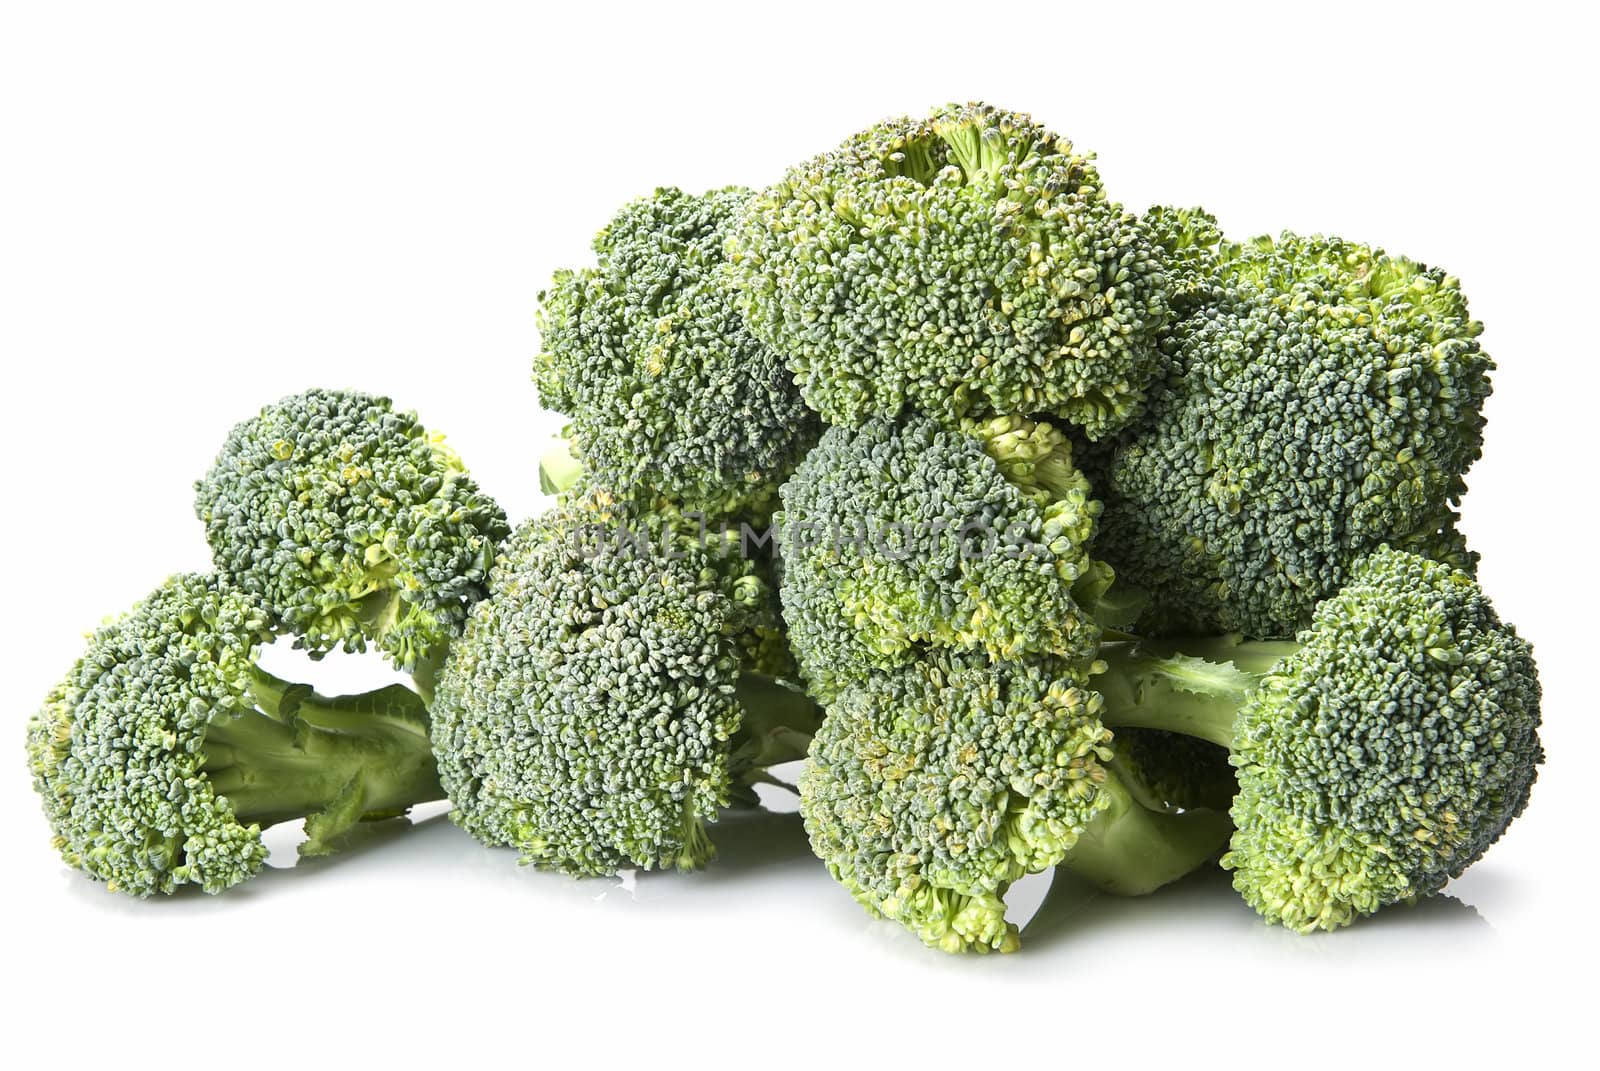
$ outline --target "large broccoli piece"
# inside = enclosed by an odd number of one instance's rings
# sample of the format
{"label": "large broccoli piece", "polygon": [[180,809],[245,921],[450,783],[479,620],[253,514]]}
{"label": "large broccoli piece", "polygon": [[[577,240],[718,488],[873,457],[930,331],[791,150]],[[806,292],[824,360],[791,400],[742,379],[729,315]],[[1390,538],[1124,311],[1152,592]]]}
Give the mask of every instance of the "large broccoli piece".
{"label": "large broccoli piece", "polygon": [[1011,950],[1018,946],[1017,927],[1005,919],[1004,894],[1015,879],[1065,864],[1114,892],[1146,893],[1197,868],[1223,848],[1229,829],[1225,815],[1213,812],[1158,814],[1141,807],[1105,764],[1112,758],[1111,737],[1097,718],[1101,700],[1079,672],[1052,659],[997,663],[970,652],[940,652],[861,679],[841,692],[815,737],[801,780],[801,809],[813,848],[832,873],[869,912],[900,922],[930,945],[949,952]]}
{"label": "large broccoli piece", "polygon": [[1321,605],[1300,640],[1241,642],[1236,637],[1106,646],[1107,671],[1092,680],[1106,700],[1100,717],[1114,729],[1126,725],[1183,733],[1231,748],[1240,788],[1231,808],[1237,831],[1223,863],[1234,870],[1234,885],[1265,918],[1302,932],[1337,928],[1386,905],[1432,894],[1480,857],[1524,807],[1543,756],[1538,737],[1541,692],[1530,647],[1501,621],[1477,584],[1459,569],[1384,547],[1356,567],[1349,585]]}
{"label": "large broccoli piece", "polygon": [[1061,432],[1044,422],[1012,417],[962,421],[959,430],[946,430],[930,418],[910,415],[898,421],[874,419],[858,427],[833,426],[783,487],[783,605],[794,649],[812,693],[826,701],[851,681],[938,648],[973,649],[1000,660],[1047,652],[1076,662],[1092,659],[1101,632],[1082,604],[1095,604],[1110,584],[1110,573],[1088,553],[1099,510]]}
{"label": "large broccoli piece", "polygon": [[496,548],[510,530],[503,511],[469,476],[460,458],[410,413],[393,412],[389,399],[348,391],[313,390],[278,401],[232,430],[209,472],[196,483],[196,512],[205,525],[217,568],[243,590],[255,594],[313,656],[335,649],[363,650],[369,641],[425,686],[472,605],[482,597]]}
{"label": "large broccoli piece", "polygon": [[1173,634],[1237,630],[1257,638],[1289,637],[1308,624],[1316,604],[1339,589],[1356,561],[1381,544],[1400,546],[1467,568],[1472,560],[1455,528],[1454,505],[1465,490],[1463,475],[1480,453],[1490,361],[1476,342],[1482,325],[1471,319],[1456,279],[1403,258],[1334,238],[1294,236],[1229,244],[1204,214],[1165,210],[1151,215],[1190,311],[1163,336],[1171,373],[1152,389],[1145,416],[1117,440],[1094,483],[1105,504],[1098,550],[1123,578],[1148,589],[1155,597],[1142,629]]}
{"label": "large broccoli piece", "polygon": [[1166,285],[1155,248],[1138,222],[1106,197],[1091,159],[1027,117],[980,104],[939,108],[925,119],[891,119],[849,138],[840,148],[799,165],[748,203],[729,241],[730,262],[746,318],[754,334],[788,357],[806,399],[829,423],[854,424],[874,416],[895,417],[907,403],[950,424],[963,416],[1026,413],[1063,418],[1097,438],[1125,424],[1136,413],[1158,365],[1156,333],[1168,320]]}
{"label": "large broccoli piece", "polygon": [[665,187],[624,207],[594,241],[597,267],[557,272],[549,288],[540,295],[543,350],[535,362],[534,378],[545,406],[571,416],[571,433],[586,468],[599,485],[617,493],[644,485],[687,508],[716,513],[772,508],[775,489],[818,435],[817,419],[803,404],[781,354],[753,337],[735,308],[721,267],[727,233],[751,192],[731,187],[696,196]]}
{"label": "large broccoli piece", "polygon": [[556,509],[517,530],[491,576],[491,596],[476,607],[441,676],[432,710],[442,778],[462,826],[485,843],[517,847],[528,862],[577,875],[599,875],[623,868],[698,867],[715,855],[705,827],[733,802],[754,803],[753,783],[766,779],[764,767],[801,758],[821,712],[800,692],[742,667],[741,637],[765,616],[765,602],[744,579],[731,581],[706,552],[674,541],[637,545],[646,523],[604,492],[582,486]]}
{"label": "large broccoli piece", "polygon": [[274,635],[270,617],[260,600],[211,575],[174,576],[124,616],[94,632],[86,651],[29,722],[26,741],[30,769],[64,860],[115,890],[142,897],[192,884],[214,894],[253,875],[267,858],[260,828],[280,822],[305,818],[307,855],[329,851],[337,837],[360,819],[400,814],[415,804],[443,797],[429,743],[429,719],[418,696],[398,685],[360,696],[327,698],[274,677],[255,664],[258,651]]}

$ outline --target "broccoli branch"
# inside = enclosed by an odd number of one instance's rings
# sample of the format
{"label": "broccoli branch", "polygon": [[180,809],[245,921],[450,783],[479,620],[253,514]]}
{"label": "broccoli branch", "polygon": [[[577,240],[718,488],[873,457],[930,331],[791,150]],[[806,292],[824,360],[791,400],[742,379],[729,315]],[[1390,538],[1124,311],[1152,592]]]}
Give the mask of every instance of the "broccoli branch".
{"label": "broccoli branch", "polygon": [[1098,790],[1107,795],[1111,803],[1090,822],[1060,865],[1109,893],[1132,896],[1147,894],[1198,869],[1225,848],[1233,828],[1227,813],[1201,809],[1177,814],[1157,812],[1142,805],[1115,774],[1109,774]]}
{"label": "broccoli branch", "polygon": [[1135,727],[1163,730],[1196,737],[1232,749],[1235,717],[1266,671],[1300,647],[1293,641],[1242,641],[1235,635],[1209,638],[1103,645],[1100,656],[1108,668],[1093,680],[1103,698],[1102,723],[1110,728]]}
{"label": "broccoli branch", "polygon": [[228,798],[238,822],[263,826],[304,818],[309,839],[300,851],[306,855],[325,854],[335,839],[359,821],[400,815],[416,804],[443,798],[430,742],[428,714],[419,695],[398,684],[364,694],[333,697],[319,696],[306,685],[290,684],[256,667],[252,672],[251,693],[258,712],[216,718],[206,729],[204,771],[218,794]]}

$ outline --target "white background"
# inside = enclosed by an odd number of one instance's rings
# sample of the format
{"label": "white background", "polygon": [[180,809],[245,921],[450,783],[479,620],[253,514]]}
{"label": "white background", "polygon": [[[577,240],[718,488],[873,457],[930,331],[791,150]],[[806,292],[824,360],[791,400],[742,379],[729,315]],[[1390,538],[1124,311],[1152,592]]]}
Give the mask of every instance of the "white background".
{"label": "white background", "polygon": [[[1586,788],[1594,767],[1590,441],[1596,428],[1594,84],[1589,29],[1536,4],[1501,5],[1490,19],[1455,5],[1416,15],[1400,4],[1274,5],[1232,13],[1119,5],[922,4],[879,17],[865,5],[746,3],[720,10],[662,3],[643,15],[588,5],[379,4],[7,5],[0,22],[0,358],[3,362],[5,638],[12,761],[0,765],[5,1061],[234,1066],[353,1050],[365,1062],[564,1066],[568,1060],[856,1065],[897,1056],[905,1064],[1226,1061],[1252,1066],[1552,1057],[1573,1036],[1579,986],[1592,986],[1594,850]],[[657,185],[757,184],[881,116],[974,96],[1026,111],[1097,152],[1109,190],[1129,206],[1203,202],[1237,235],[1288,227],[1336,232],[1443,266],[1461,277],[1498,363],[1485,458],[1473,471],[1464,522],[1498,606],[1535,642],[1545,675],[1548,761],[1526,817],[1448,896],[1329,936],[1300,937],[1259,924],[1217,875],[1133,903],[1075,895],[1011,957],[947,959],[862,914],[811,858],[792,816],[718,831],[724,859],[705,874],[580,883],[518,867],[511,853],[485,850],[442,818],[372,836],[346,857],[271,872],[224,897],[129,902],[66,870],[55,856],[23,768],[23,721],[101,616],[121,610],[170,572],[207,564],[189,493],[229,426],[278,396],[316,384],[386,392],[443,431],[516,519],[540,508],[533,458],[556,420],[539,414],[530,382],[535,295],[554,267],[584,263],[589,236],[620,203]],[[292,867],[294,838],[277,830],[273,866]]]}

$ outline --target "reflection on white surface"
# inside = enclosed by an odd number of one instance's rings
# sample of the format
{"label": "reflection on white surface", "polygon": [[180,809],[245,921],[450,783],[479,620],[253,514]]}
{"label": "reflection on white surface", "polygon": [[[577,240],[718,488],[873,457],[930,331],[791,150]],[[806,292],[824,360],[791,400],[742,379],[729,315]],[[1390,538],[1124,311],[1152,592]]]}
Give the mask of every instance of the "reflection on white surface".
{"label": "reflection on white surface", "polygon": [[412,819],[394,819],[357,828],[346,850],[334,856],[298,860],[292,826],[269,831],[273,859],[257,877],[219,897],[188,890],[176,896],[142,901],[111,894],[73,871],[60,871],[65,890],[87,910],[128,919],[165,921],[192,915],[275,913],[295,914],[299,905],[315,904],[319,916],[340,900],[362,901],[376,886],[390,899],[434,899],[466,911],[475,927],[493,932],[496,919],[532,913],[553,927],[581,932],[596,943],[623,940],[643,921],[662,937],[715,920],[717,932],[792,930],[806,935],[795,953],[828,946],[874,947],[880,955],[945,971],[1049,973],[1088,949],[1122,948],[1135,957],[1185,949],[1185,955],[1223,954],[1248,960],[1359,962],[1375,956],[1467,954],[1495,940],[1493,928],[1478,910],[1452,895],[1437,896],[1411,907],[1395,907],[1337,933],[1304,936],[1263,924],[1236,895],[1222,870],[1204,871],[1145,898],[1123,898],[1102,894],[1069,875],[1035,876],[1017,884],[1009,900],[1012,920],[1023,922],[1023,952],[981,967],[978,957],[949,957],[929,951],[899,927],[870,918],[832,881],[808,848],[799,816],[758,810],[731,812],[711,829],[719,858],[699,873],[639,872],[582,881],[519,864],[513,850],[485,848],[453,825],[439,804]]}

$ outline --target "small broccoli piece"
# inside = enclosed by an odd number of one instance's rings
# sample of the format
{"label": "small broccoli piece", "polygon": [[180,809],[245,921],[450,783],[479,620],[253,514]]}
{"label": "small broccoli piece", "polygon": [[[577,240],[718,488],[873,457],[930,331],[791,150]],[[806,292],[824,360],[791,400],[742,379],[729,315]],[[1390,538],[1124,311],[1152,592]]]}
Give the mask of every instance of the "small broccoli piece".
{"label": "small broccoli piece", "polygon": [[627,541],[651,527],[606,493],[579,485],[555,510],[517,529],[494,569],[490,597],[478,604],[445,666],[433,705],[435,746],[458,824],[487,844],[517,847],[527,862],[581,876],[606,874],[621,868],[697,868],[715,855],[706,827],[730,803],[755,803],[751,785],[766,778],[765,767],[801,758],[820,713],[800,691],[741,668],[741,637],[765,612],[759,599],[752,610],[745,584],[729,580],[707,553],[666,535],[645,548]]}
{"label": "small broccoli piece", "polygon": [[770,515],[750,510],[718,516],[687,508],[665,496],[637,486],[629,495],[617,495],[597,487],[565,440],[558,440],[540,457],[540,482],[546,493],[561,494],[573,501],[589,497],[591,507],[603,501],[606,510],[626,519],[613,527],[611,543],[631,549],[629,536],[646,535],[651,543],[672,553],[689,552],[703,555],[740,606],[744,624],[737,637],[744,668],[769,676],[790,677],[797,672],[784,623],[779,597],[779,568]]}
{"label": "small broccoli piece", "polygon": [[1159,257],[1166,270],[1170,306],[1177,322],[1200,307],[1218,300],[1222,294],[1221,260],[1223,255],[1224,239],[1216,218],[1201,209],[1158,206],[1147,212],[1142,221],[1159,251]]}
{"label": "small broccoli piece", "polygon": [[1524,808],[1543,756],[1538,737],[1541,691],[1530,647],[1500,620],[1478,585],[1464,571],[1405,552],[1384,547],[1356,567],[1349,585],[1317,609],[1312,626],[1295,641],[1239,642],[1238,637],[1105,646],[1109,671],[1093,679],[1105,698],[1102,720],[1114,729],[1126,725],[1185,733],[1231,748],[1240,788],[1231,808],[1237,829],[1223,864],[1234,871],[1234,885],[1261,915],[1295,930],[1335,929],[1390,904],[1433,894],[1478,859]]}
{"label": "small broccoli piece", "polygon": [[1092,660],[1101,632],[1089,613],[1111,582],[1110,572],[1088,553],[1099,510],[1086,480],[1073,466],[1070,444],[1050,424],[1014,417],[962,421],[959,431],[946,431],[930,418],[910,415],[899,421],[875,419],[859,427],[832,426],[782,490],[783,570],[781,592],[792,644],[812,692],[825,702],[851,682],[876,669],[889,668],[933,648],[974,649],[1000,660],[1044,652],[1083,662]]}
{"label": "small broccoli piece", "polygon": [[624,207],[594,241],[598,267],[558,272],[541,299],[540,326],[544,349],[535,361],[534,378],[544,405],[569,416],[576,450],[597,484],[617,494],[645,485],[688,508],[723,514],[748,509],[770,512],[778,486],[818,435],[817,418],[806,408],[781,355],[749,333],[720,272],[727,232],[751,192],[734,187],[697,196],[665,187]]}
{"label": "small broccoli piece", "polygon": [[1200,866],[1220,851],[1227,838],[1227,818],[1218,814],[1160,815],[1143,809],[1107,769],[1111,737],[1098,720],[1099,696],[1083,683],[1083,674],[1052,659],[993,663],[977,653],[946,651],[866,677],[842,690],[816,734],[800,781],[801,811],[814,850],[837,880],[871,913],[900,922],[929,945],[949,952],[1013,951],[1019,944],[1017,927],[1005,919],[1005,892],[1016,879],[1064,864],[1110,890],[1132,894],[1150,891]]}
{"label": "small broccoli piece", "polygon": [[28,764],[63,859],[114,890],[142,897],[194,884],[213,894],[252,876],[267,858],[261,827],[304,818],[308,837],[303,854],[322,854],[357,820],[401,814],[412,805],[443,797],[430,747],[428,716],[419,697],[398,685],[360,696],[328,698],[270,675],[254,663],[259,649],[274,636],[270,616],[259,600],[211,575],[182,575],[171,578],[124,616],[93,633],[86,651],[29,722],[27,736]]}
{"label": "small broccoli piece", "polygon": [[1215,245],[1203,213],[1153,213],[1166,246],[1186,255],[1173,273],[1199,294],[1213,252],[1217,300],[1200,301],[1162,337],[1172,374],[1153,387],[1145,416],[1116,441],[1107,461],[1087,460],[1105,504],[1099,550],[1120,576],[1156,596],[1140,631],[1170,634],[1239,631],[1256,638],[1290,637],[1308,624],[1316,604],[1343,586],[1355,562],[1381,544],[1399,546],[1468,569],[1473,561],[1456,529],[1454,505],[1465,491],[1464,474],[1480,453],[1491,362],[1476,342],[1482,326],[1470,318],[1457,280],[1434,269],[1336,238],[1294,236]]}
{"label": "small broccoli piece", "polygon": [[925,119],[894,118],[855,135],[835,150],[799,165],[748,203],[729,240],[729,264],[751,332],[788,357],[806,401],[830,423],[855,424],[874,416],[895,417],[907,403],[950,424],[967,415],[1026,413],[1062,418],[1095,439],[1124,425],[1136,412],[1159,365],[1155,335],[1169,318],[1164,276],[1154,246],[1139,222],[1106,197],[1092,159],[1027,117],[977,103],[938,109]]}
{"label": "small broccoli piece", "polygon": [[482,596],[497,545],[510,532],[504,512],[471,480],[460,458],[411,414],[394,412],[388,399],[347,391],[312,390],[280,400],[233,429],[209,472],[196,483],[196,512],[204,523],[218,570],[241,588],[256,595],[314,657],[337,648],[358,652],[371,642],[426,687],[449,642],[461,631],[468,608]]}
{"label": "small broccoli piece", "polygon": [[1226,748],[1197,737],[1151,729],[1125,727],[1115,730],[1113,769],[1143,805],[1153,810],[1178,812],[1199,808],[1221,811],[1228,810],[1239,788]]}

